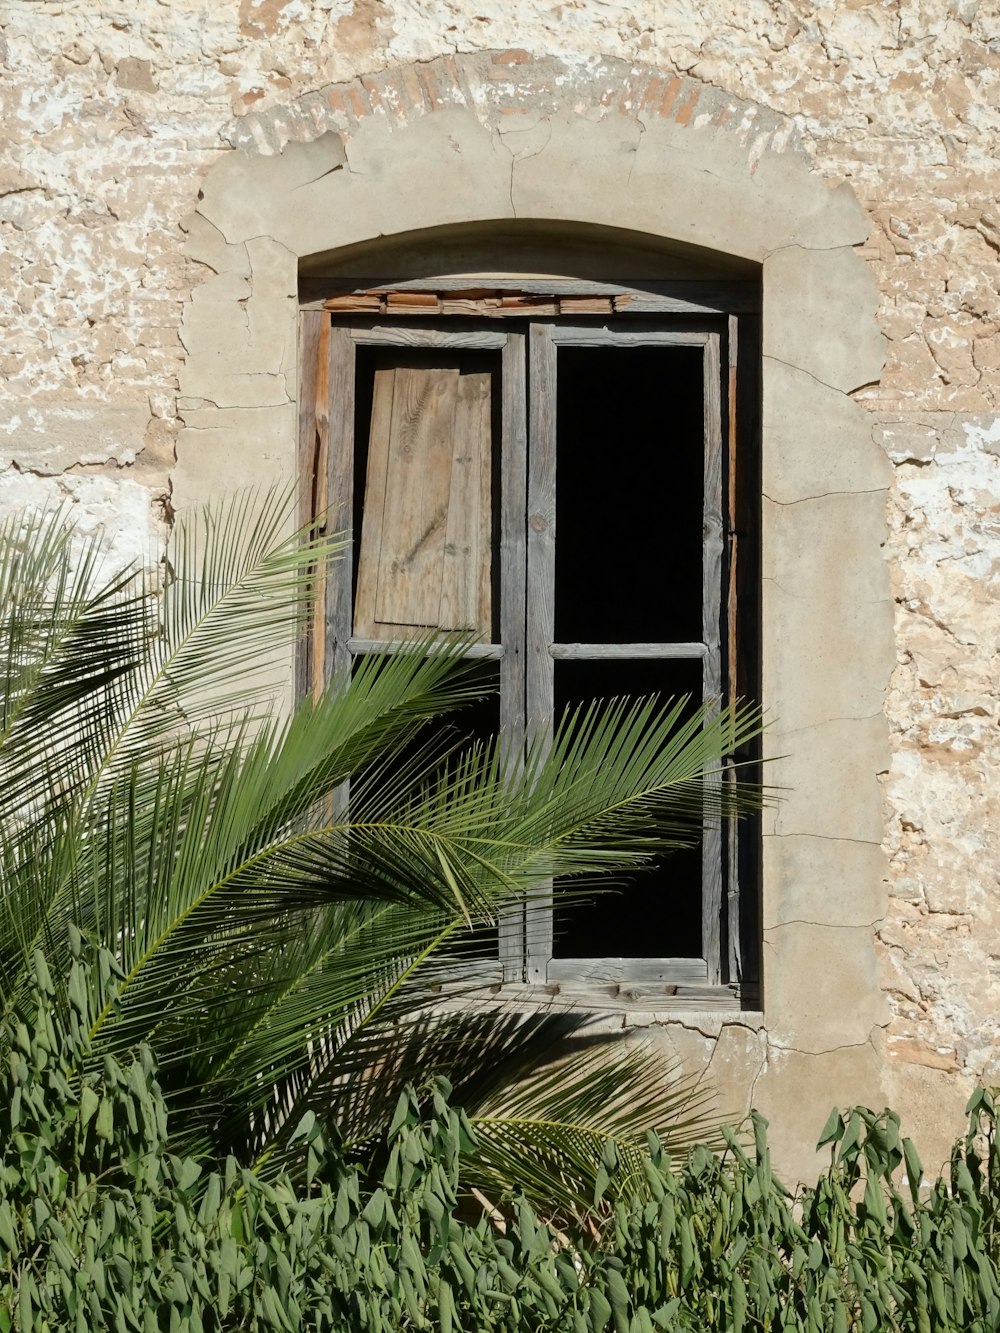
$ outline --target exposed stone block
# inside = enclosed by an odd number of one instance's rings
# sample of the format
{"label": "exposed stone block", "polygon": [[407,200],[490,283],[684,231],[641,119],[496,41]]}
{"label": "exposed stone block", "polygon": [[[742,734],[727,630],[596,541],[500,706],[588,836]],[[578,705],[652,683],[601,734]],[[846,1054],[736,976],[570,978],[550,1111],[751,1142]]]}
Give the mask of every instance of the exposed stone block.
{"label": "exposed stone block", "polygon": [[767,766],[767,781],[782,790],[774,818],[774,831],[781,835],[801,835],[879,844],[883,830],[877,777],[889,767],[889,745],[885,717],[880,713],[872,717],[831,720],[787,734],[778,722],[765,733],[765,754],[773,758]]}
{"label": "exposed stone block", "polygon": [[878,967],[871,928],[821,925],[801,920],[764,930],[764,983],[769,1044],[803,1053],[818,1054],[865,1043],[873,1027],[887,1023],[890,1009],[880,991]]}
{"label": "exposed stone block", "polygon": [[875,843],[810,836],[765,837],[764,856],[766,883],[763,906],[764,929],[797,922],[870,930],[885,914],[887,907],[887,868],[884,850]]}
{"label": "exposed stone block", "polygon": [[[832,1109],[863,1105],[881,1109],[886,1103],[883,1062],[871,1042],[863,1039],[860,1043],[816,1054],[770,1048],[766,1072],[756,1083],[755,1105],[770,1121],[770,1135],[781,1147],[776,1167],[785,1181],[813,1181],[829,1161],[829,1150],[818,1152],[813,1149]],[[846,989],[835,997],[838,1008],[851,998]]]}
{"label": "exposed stone block", "polygon": [[776,360],[769,365],[763,388],[763,464],[762,487],[765,497],[779,504],[789,504],[805,499],[844,492],[886,491],[891,483],[892,469],[884,451],[873,441],[871,415],[844,393],[827,386],[805,371]]}
{"label": "exposed stone block", "polygon": [[63,401],[20,402],[10,399],[0,403],[0,469],[15,464],[20,470],[45,475],[56,475],[76,466],[112,462],[122,467],[130,465],[142,449],[144,436],[151,414],[148,401],[89,401],[78,397]]}
{"label": "exposed stone block", "polygon": [[823,383],[847,393],[878,380],[885,360],[884,340],[872,315],[877,303],[875,276],[850,247],[814,252],[797,245],[770,253],[764,264],[764,283],[771,299],[765,303],[764,328],[764,355],[805,371]]}

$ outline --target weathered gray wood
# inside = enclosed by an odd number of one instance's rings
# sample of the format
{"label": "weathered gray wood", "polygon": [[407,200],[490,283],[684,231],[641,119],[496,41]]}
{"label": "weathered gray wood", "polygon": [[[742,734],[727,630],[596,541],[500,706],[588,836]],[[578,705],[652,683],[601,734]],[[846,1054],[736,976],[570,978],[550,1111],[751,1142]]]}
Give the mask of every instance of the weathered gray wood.
{"label": "weathered gray wood", "polygon": [[[739,538],[737,516],[737,485],[739,454],[737,399],[739,348],[739,318],[732,314],[728,320],[727,338],[728,388],[727,417],[727,457],[728,467],[725,523],[729,544],[725,660],[729,707],[735,707],[740,691],[737,634],[739,555]],[[732,818],[726,826],[726,917],[728,981],[739,981],[743,974],[740,921],[739,849],[739,824]],[[736,770],[731,762],[727,765],[726,780],[731,788],[736,785]]]}
{"label": "weathered gray wood", "polygon": [[756,987],[710,986],[704,983],[623,981],[606,983],[562,981],[531,985],[504,980],[499,964],[478,960],[465,964],[456,964],[454,970],[434,978],[430,988],[441,995],[443,1002],[456,1001],[464,1005],[493,1006],[500,1000],[506,1012],[536,1012],[540,1006],[555,1011],[590,1011],[596,1014],[623,1016],[642,1013],[666,1014],[735,1013],[755,1008],[758,997]]}
{"label": "weathered gray wood", "polygon": [[[361,637],[378,637],[375,627],[376,615],[375,610],[382,545],[383,518],[388,481],[396,371],[395,364],[385,363],[377,365],[374,373],[366,476],[364,481],[362,525],[357,540],[360,546],[352,623],[353,630]],[[388,638],[393,636],[388,626],[377,632]]]}
{"label": "weathered gray wood", "polygon": [[[349,341],[404,347],[503,347],[501,474],[501,562],[500,645],[476,644],[469,655],[501,660],[501,725],[513,748],[519,748],[522,707],[536,735],[547,735],[553,716],[553,660],[644,657],[702,659],[704,696],[719,699],[722,685],[721,625],[722,529],[722,383],[719,334],[702,324],[700,330],[627,328],[539,323],[531,326],[530,460],[527,495],[524,486],[525,389],[524,334],[508,329],[473,344],[462,338],[438,342],[449,331],[421,325],[392,330],[373,322],[352,330]],[[703,643],[693,644],[554,644],[555,430],[556,345],[562,342],[579,346],[699,345],[705,347],[705,553],[703,571]],[[658,985],[633,976],[602,983],[589,976],[595,961],[552,960],[551,885],[540,886],[536,907],[500,923],[500,952],[506,982],[524,980],[547,994],[567,988],[561,972],[567,966],[578,980],[574,994],[613,998],[617,986],[628,989],[627,1001]],[[671,975],[659,985],[659,997],[643,996],[643,1007],[740,1007],[732,989],[703,985],[721,978],[722,846],[710,850],[711,830],[705,836],[703,936],[707,960],[694,991],[685,976]],[[358,633],[342,643],[348,656],[406,646],[396,638],[377,640]],[[729,923],[729,940],[738,939],[738,920]],[[697,960],[681,960],[683,970],[700,965]],[[672,962],[658,960],[651,966],[661,969]],[[413,334],[430,334],[430,340],[411,339]],[[331,452],[331,499],[335,498]],[[512,283],[507,290],[525,290],[521,284]],[[483,337],[483,330],[470,330],[473,338]],[[708,586],[714,561],[714,590]],[[595,285],[582,284],[585,297]],[[609,966],[621,960],[596,960]],[[353,397],[349,433],[353,434]]]}
{"label": "weathered gray wood", "polygon": [[315,517],[314,494],[315,490],[317,385],[319,347],[324,327],[329,328],[330,320],[322,311],[309,310],[301,312],[299,328],[298,431],[298,473],[300,480],[299,517],[304,526]]}
{"label": "weathered gray wood", "polygon": [[603,1015],[627,1015],[631,1013],[696,1014],[703,1012],[739,1013],[754,1002],[743,999],[737,989],[724,986],[699,985],[664,982],[578,983],[559,981],[542,986],[504,987],[505,997],[536,1006],[543,1004],[555,1010],[563,1009],[584,1010]]}
{"label": "weathered gray wood", "polygon": [[[351,537],[353,520],[355,378],[355,350],[348,329],[333,326],[329,335],[328,481],[329,526]],[[347,647],[352,627],[352,561],[349,548],[326,582],[326,678],[346,681],[349,677],[351,659]]]}
{"label": "weathered gray wood", "polygon": [[[414,643],[414,639],[374,639],[352,636],[347,641],[347,649],[354,656],[412,651]],[[457,655],[467,658],[479,660],[502,660],[506,654],[503,644],[483,643],[471,643],[464,646]]]}
{"label": "weathered gray wood", "polygon": [[753,283],[715,284],[689,284],[693,290],[686,294],[679,292],[686,284],[679,282],[674,284],[675,294],[636,290],[625,300],[616,298],[616,309],[618,313],[630,315],[668,315],[673,314],[713,316],[734,311],[759,311],[761,307],[760,285]]}
{"label": "weathered gray wood", "polygon": [[[556,349],[553,324],[535,323],[530,326],[529,373],[529,420],[527,522],[526,631],[525,689],[528,738],[530,742],[545,745],[552,734],[554,702],[554,666],[550,651],[554,636],[556,485]],[[544,981],[552,950],[551,885],[539,886],[537,906],[528,905],[526,916],[526,975],[529,982]]]}
{"label": "weathered gray wood", "polygon": [[[447,295],[473,289],[492,291],[519,291],[531,295],[579,297],[628,297],[628,304],[619,308],[624,312],[650,314],[690,313],[707,315],[759,311],[761,306],[760,286],[758,282],[742,280],[715,280],[645,279],[638,277],[611,283],[580,279],[539,278],[524,276],[440,275],[434,277],[391,282],[394,291],[431,291]],[[302,305],[320,304],[329,297],[341,294],[387,291],[387,284],[376,275],[349,278],[303,278],[299,288]]]}
{"label": "weathered gray wood", "polygon": [[713,334],[696,330],[678,330],[614,329],[599,325],[592,327],[576,327],[555,325],[553,338],[556,344],[579,347],[640,347],[653,346],[704,347]]}
{"label": "weathered gray wood", "polygon": [[[451,483],[455,406],[459,377],[458,367],[429,369],[402,365],[395,367],[390,431],[382,441],[372,435],[370,455],[379,447],[387,452],[387,477],[379,534],[378,574],[373,620],[376,624],[441,627],[440,616],[445,541]],[[367,493],[361,555],[363,562],[369,521]],[[360,621],[360,600],[356,602],[355,623],[361,635],[368,633]]]}
{"label": "weathered gray wood", "polygon": [[[508,332],[501,362],[501,508],[499,632],[503,653],[500,674],[500,736],[510,763],[521,764],[525,740],[525,644],[526,622],[525,595],[526,565],[525,515],[527,510],[527,407],[526,338],[522,332]],[[525,973],[525,910],[522,904],[502,916],[499,923],[499,953],[505,981],[524,982]]]}
{"label": "weathered gray wood", "polygon": [[475,629],[487,639],[492,639],[492,478],[491,402],[493,377],[489,372],[475,371],[459,374],[454,409],[450,487],[444,540],[439,623],[442,628]]}
{"label": "weathered gray wood", "polygon": [[706,644],[691,642],[669,643],[554,643],[549,646],[549,651],[554,660],[625,660],[630,659],[699,660],[705,657],[708,650]]}
{"label": "weathered gray wood", "polygon": [[369,328],[353,328],[350,333],[354,341],[361,345],[393,346],[435,350],[440,349],[466,349],[499,350],[505,345],[506,335],[500,331],[472,331],[464,332],[425,328],[420,326],[398,327],[377,325]]}
{"label": "weathered gray wood", "polygon": [[[311,310],[301,313],[299,325],[298,434],[299,518],[302,527],[312,523],[317,514],[317,385],[320,345],[324,329],[329,329],[330,319],[323,311]],[[322,680],[322,663],[324,644],[325,588],[318,582],[315,589],[304,640],[298,647],[296,661],[296,685],[298,697],[303,697],[313,689],[314,670]],[[325,487],[326,476],[324,463],[322,479]]]}
{"label": "weathered gray wood", "polygon": [[[703,362],[704,390],[703,605],[703,637],[707,650],[703,660],[703,697],[705,702],[721,706],[721,663],[720,642],[721,588],[724,541],[722,514],[722,460],[720,339],[713,334],[706,343]],[[708,968],[708,982],[715,984],[721,980],[722,834],[718,818],[708,818],[703,831],[703,915],[702,946]],[[709,807],[721,784],[721,773],[714,773],[706,779]]]}
{"label": "weathered gray wood", "polygon": [[629,958],[602,958],[598,959],[551,959],[548,965],[548,980],[606,984],[630,981],[641,983],[664,982],[678,984],[697,984],[707,982],[707,963],[703,958],[665,958],[661,959]]}
{"label": "weathered gray wood", "polygon": [[491,591],[491,372],[469,369],[452,351],[427,363],[422,353],[380,352],[375,377],[354,623],[357,638],[406,638],[429,628],[476,631],[488,638],[492,630]]}
{"label": "weathered gray wood", "polygon": [[431,989],[446,997],[462,995],[471,998],[482,998],[477,993],[482,989],[498,989],[505,979],[500,963],[480,958],[468,961],[451,960],[448,965],[447,974],[443,973],[431,983]]}

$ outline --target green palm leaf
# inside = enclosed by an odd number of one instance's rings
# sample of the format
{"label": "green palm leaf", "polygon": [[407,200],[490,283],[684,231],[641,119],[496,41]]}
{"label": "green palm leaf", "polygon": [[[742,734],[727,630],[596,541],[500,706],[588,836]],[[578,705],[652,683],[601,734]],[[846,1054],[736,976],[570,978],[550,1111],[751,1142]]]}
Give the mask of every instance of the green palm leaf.
{"label": "green palm leaf", "polygon": [[481,697],[482,686],[460,638],[360,662],[349,686],[289,708],[291,665],[319,565],[339,554],[338,539],[290,532],[288,501],[244,496],[227,511],[209,511],[175,533],[158,597],[134,574],[101,579],[96,545],[76,549],[62,521],[41,519],[0,530],[0,588],[11,595],[0,623],[0,778],[0,996],[6,1010],[26,1004],[34,950],[43,944],[56,976],[68,971],[71,924],[103,948],[91,998],[93,1059],[150,1041],[159,1057],[179,1146],[288,1166],[295,1161],[294,1129],[305,1110],[317,1111],[359,1153],[379,1132],[405,1082],[449,1072],[468,1099],[484,1146],[469,1174],[492,1197],[518,1187],[567,1216],[588,1210],[612,1138],[627,1155],[648,1123],[684,1136],[684,1105],[704,1130],[700,1091],[633,1052],[608,1071],[604,1053],[580,1035],[568,1070],[532,1073],[532,1051],[550,1030],[493,1008],[487,1023],[460,999],[489,973],[489,932],[508,911],[558,878],[591,887],[698,837],[705,818],[730,817],[761,802],[756,788],[704,782],[759,726],[752,713],[691,711],[686,702],[622,701],[582,711],[514,764],[501,744],[465,746],[432,722]]}

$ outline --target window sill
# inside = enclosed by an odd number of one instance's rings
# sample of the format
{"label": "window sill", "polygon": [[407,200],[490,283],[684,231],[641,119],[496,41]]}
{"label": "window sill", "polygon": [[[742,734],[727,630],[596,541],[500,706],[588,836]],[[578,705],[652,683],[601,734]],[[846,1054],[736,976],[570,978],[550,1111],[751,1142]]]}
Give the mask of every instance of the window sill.
{"label": "window sill", "polygon": [[722,985],[629,981],[602,983],[591,980],[568,980],[539,984],[501,981],[498,968],[474,972],[439,983],[434,988],[443,999],[494,1005],[499,1001],[522,1010],[584,1011],[598,1015],[620,1015],[627,1021],[630,1015],[663,1015],[666,1019],[691,1015],[740,1015],[760,1026],[764,1019],[759,1010],[759,988],[756,984]]}

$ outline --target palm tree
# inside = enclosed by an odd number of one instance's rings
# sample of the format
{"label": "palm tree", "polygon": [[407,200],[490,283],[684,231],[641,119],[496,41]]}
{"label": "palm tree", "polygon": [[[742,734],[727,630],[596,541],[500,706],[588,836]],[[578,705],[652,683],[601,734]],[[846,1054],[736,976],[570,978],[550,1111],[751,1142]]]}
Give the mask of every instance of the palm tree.
{"label": "palm tree", "polygon": [[42,950],[54,978],[66,977],[81,935],[94,949],[91,1039],[96,1060],[148,1041],[156,1051],[178,1148],[287,1169],[304,1146],[292,1136],[303,1115],[312,1110],[357,1154],[384,1128],[403,1083],[438,1071],[450,1075],[482,1134],[470,1181],[499,1192],[514,1179],[551,1203],[560,1190],[569,1209],[587,1195],[610,1136],[629,1142],[648,1124],[664,1126],[676,1145],[706,1126],[698,1088],[632,1053],[610,1074],[584,1034],[558,1076],[531,1068],[531,1049],[566,1034],[565,1021],[441,1001],[503,912],[556,876],[590,883],[699,836],[707,799],[729,816],[759,801],[754,790],[701,782],[758,729],[752,712],[689,715],[682,703],[622,702],[579,716],[547,746],[509,763],[500,744],[459,746],[432,723],[482,695],[460,639],[363,661],[349,683],[288,708],[278,706],[320,567],[340,553],[337,539],[311,533],[287,536],[288,504],[249,496],[176,526],[156,587],[143,573],[101,574],[99,542],[78,540],[64,515],[19,515],[0,528],[0,1000],[6,1015],[30,1005],[32,958]]}

